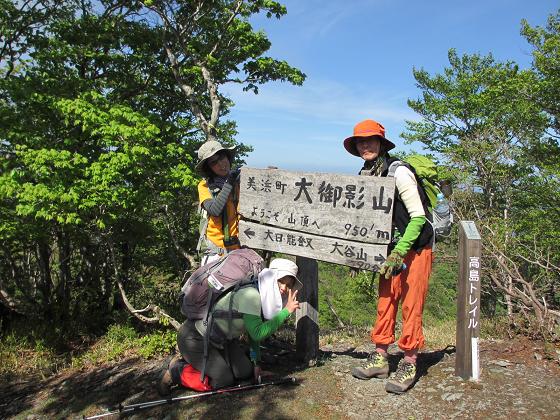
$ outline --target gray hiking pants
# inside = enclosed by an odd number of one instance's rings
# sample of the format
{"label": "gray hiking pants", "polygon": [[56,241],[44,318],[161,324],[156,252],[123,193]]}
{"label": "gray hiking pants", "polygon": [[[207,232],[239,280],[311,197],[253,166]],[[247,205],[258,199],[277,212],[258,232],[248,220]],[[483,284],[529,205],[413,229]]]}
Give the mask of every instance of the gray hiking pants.
{"label": "gray hiking pants", "polygon": [[[209,384],[215,389],[233,385],[237,379],[247,379],[251,377],[253,373],[253,366],[245,350],[239,340],[235,339],[227,342],[222,350],[209,343],[208,348],[208,356],[205,373],[210,379]],[[203,338],[197,330],[193,321],[185,321],[181,326],[178,332],[177,341],[178,346],[183,359],[189,363],[196,369],[201,371],[203,367],[204,351],[204,343]]]}

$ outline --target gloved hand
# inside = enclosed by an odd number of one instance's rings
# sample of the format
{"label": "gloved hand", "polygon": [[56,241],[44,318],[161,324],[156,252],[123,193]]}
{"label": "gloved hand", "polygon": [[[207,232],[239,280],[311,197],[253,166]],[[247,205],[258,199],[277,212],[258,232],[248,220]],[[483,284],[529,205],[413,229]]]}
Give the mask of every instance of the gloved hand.
{"label": "gloved hand", "polygon": [[232,169],[228,175],[226,181],[227,182],[232,185],[239,180],[240,174],[240,169]]}
{"label": "gloved hand", "polygon": [[390,279],[393,275],[393,271],[400,269],[403,263],[404,257],[400,252],[394,249],[387,258],[380,268],[379,273],[381,278]]}

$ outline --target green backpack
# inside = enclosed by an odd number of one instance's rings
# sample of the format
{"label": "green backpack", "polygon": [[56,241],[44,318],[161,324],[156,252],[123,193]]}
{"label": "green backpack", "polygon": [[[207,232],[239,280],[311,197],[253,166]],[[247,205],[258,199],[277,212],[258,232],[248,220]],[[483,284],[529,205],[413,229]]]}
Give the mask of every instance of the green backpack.
{"label": "green backpack", "polygon": [[405,158],[404,161],[414,168],[415,171],[421,181],[427,196],[430,202],[430,209],[434,208],[437,202],[437,198],[438,194],[442,193],[439,187],[437,186],[438,176],[437,166],[433,160],[425,156],[414,154]]}
{"label": "green backpack", "polygon": [[[436,239],[449,236],[452,227],[453,219],[449,204],[444,198],[442,191],[437,184],[439,179],[436,163],[430,158],[422,155],[414,154],[408,156],[402,161],[397,159],[390,164],[388,171],[388,175],[393,177],[398,166],[407,165],[413,169],[424,190],[429,201],[428,209],[432,216],[431,222],[436,238]],[[443,201],[438,204],[438,197]]]}

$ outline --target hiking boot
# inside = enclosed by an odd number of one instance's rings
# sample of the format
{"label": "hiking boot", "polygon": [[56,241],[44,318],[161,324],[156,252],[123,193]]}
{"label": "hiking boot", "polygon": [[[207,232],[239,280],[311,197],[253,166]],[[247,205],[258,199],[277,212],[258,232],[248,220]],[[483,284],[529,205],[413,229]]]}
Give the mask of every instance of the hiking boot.
{"label": "hiking boot", "polygon": [[157,387],[157,391],[160,396],[167,396],[172,393],[171,392],[172,387],[174,384],[171,375],[170,371],[168,369],[164,369],[162,374],[158,383]]}
{"label": "hiking boot", "polygon": [[415,380],[416,376],[416,365],[411,363],[406,362],[404,359],[401,359],[395,372],[387,382],[385,386],[385,389],[387,392],[400,394],[406,392],[413,384]]}
{"label": "hiking boot", "polygon": [[175,356],[168,357],[164,363],[157,386],[157,392],[162,396],[166,396],[170,394],[172,387],[176,384],[172,377],[171,370],[174,365],[182,360],[182,357],[179,355],[173,355]]}
{"label": "hiking boot", "polygon": [[388,358],[377,352],[372,353],[368,359],[368,363],[363,367],[353,367],[351,372],[353,376],[359,379],[367,379],[376,378],[383,379],[388,377],[389,371]]}

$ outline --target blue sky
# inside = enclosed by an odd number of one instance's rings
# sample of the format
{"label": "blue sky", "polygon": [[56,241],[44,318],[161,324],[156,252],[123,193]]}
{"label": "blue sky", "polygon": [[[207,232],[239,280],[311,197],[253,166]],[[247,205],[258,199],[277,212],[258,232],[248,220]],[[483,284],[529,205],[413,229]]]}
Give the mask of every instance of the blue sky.
{"label": "blue sky", "polygon": [[255,148],[246,160],[249,167],[262,168],[271,165],[288,170],[355,174],[361,165],[361,160],[348,154],[342,147],[342,140],[351,134],[354,124],[366,118],[374,119],[385,125],[387,137],[397,145],[397,150],[422,150],[420,145],[406,145],[399,136],[405,129],[405,120],[419,119],[407,105],[407,99],[420,96],[412,74],[413,67],[424,68],[432,74],[441,72],[448,65],[447,52],[453,47],[461,54],[493,54],[498,61],[514,60],[523,68],[531,66],[531,47],[520,34],[520,22],[524,18],[533,26],[545,26],[547,17],[560,7],[558,0],[473,0],[469,1],[437,0],[414,1],[394,0],[282,0],[289,13],[280,20],[258,17],[252,20],[253,28],[264,30],[273,44],[268,55],[288,62],[306,73],[307,78],[302,88],[283,83],[269,83],[261,86],[258,96],[228,85],[225,91],[236,103],[230,115],[238,124],[238,140]]}

